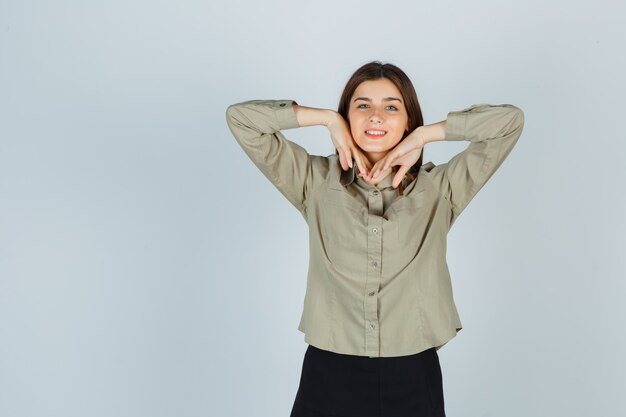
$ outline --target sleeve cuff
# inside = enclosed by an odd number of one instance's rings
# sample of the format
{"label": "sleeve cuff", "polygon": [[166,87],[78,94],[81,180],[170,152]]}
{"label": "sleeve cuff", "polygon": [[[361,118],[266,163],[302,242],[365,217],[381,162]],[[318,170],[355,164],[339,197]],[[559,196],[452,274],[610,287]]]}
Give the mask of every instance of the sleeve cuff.
{"label": "sleeve cuff", "polygon": [[293,105],[298,104],[295,100],[287,99],[281,100],[274,100],[273,105],[280,130],[296,128],[300,127],[296,115]]}
{"label": "sleeve cuff", "polygon": [[449,112],[447,116],[445,131],[445,141],[459,141],[465,139],[465,133],[467,112],[463,110],[459,111]]}
{"label": "sleeve cuff", "polygon": [[467,117],[473,117],[469,115],[474,112],[480,112],[492,107],[497,107],[487,103],[478,103],[461,110],[449,112],[447,118],[445,140],[454,141],[467,140],[466,134],[467,122]]}

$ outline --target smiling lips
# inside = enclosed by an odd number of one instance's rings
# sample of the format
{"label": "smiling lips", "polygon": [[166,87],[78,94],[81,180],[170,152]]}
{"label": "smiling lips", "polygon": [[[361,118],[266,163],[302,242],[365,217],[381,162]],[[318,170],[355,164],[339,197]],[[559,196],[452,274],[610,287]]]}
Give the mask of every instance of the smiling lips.
{"label": "smiling lips", "polygon": [[387,132],[383,130],[377,129],[369,129],[365,131],[365,133],[368,138],[375,139],[379,139],[383,137],[384,137]]}

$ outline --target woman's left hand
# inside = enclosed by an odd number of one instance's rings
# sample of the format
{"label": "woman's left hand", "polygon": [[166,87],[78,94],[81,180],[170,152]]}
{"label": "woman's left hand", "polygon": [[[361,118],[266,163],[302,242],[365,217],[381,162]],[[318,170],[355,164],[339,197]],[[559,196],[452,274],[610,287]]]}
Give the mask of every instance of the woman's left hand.
{"label": "woman's left hand", "polygon": [[375,180],[380,173],[393,166],[399,165],[400,166],[392,181],[393,188],[397,188],[408,170],[418,161],[425,143],[423,136],[418,128],[401,141],[382,158],[373,165],[369,172],[369,175],[364,178],[368,181]]}

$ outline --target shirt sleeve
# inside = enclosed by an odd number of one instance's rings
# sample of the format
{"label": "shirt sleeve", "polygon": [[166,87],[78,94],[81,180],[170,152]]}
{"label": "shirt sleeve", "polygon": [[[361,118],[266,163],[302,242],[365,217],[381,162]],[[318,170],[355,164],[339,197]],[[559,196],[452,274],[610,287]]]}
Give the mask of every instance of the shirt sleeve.
{"label": "shirt sleeve", "polygon": [[258,168],[289,201],[304,215],[307,189],[307,183],[311,166],[311,156],[303,147],[285,138],[280,131],[300,127],[293,106],[297,102],[289,99],[282,100],[252,100],[230,105],[226,111],[227,124],[236,140],[248,156]]}
{"label": "shirt sleeve", "polygon": [[483,103],[473,105],[463,110],[448,112],[445,131],[445,140],[450,141],[466,140],[470,142],[466,149],[454,156],[446,163],[435,166],[430,172],[435,184],[439,188],[442,195],[450,202],[452,209],[450,226],[484,185],[488,181],[510,153],[517,142],[522,132],[524,124],[524,114],[522,110],[511,104],[494,105]]}

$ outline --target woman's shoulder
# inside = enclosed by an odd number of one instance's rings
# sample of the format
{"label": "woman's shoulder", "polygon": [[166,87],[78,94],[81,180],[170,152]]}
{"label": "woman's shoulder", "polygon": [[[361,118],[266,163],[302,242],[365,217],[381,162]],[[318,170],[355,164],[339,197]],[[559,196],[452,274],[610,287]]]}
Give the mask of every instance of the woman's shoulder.
{"label": "woman's shoulder", "polygon": [[330,155],[326,156],[313,154],[309,154],[309,184],[311,188],[316,188],[322,184],[327,182],[329,176],[333,173],[335,168],[339,163],[337,159],[337,155]]}
{"label": "woman's shoulder", "polygon": [[310,156],[312,168],[316,170],[320,173],[327,173],[337,162],[337,155],[327,155],[327,156],[311,154]]}

